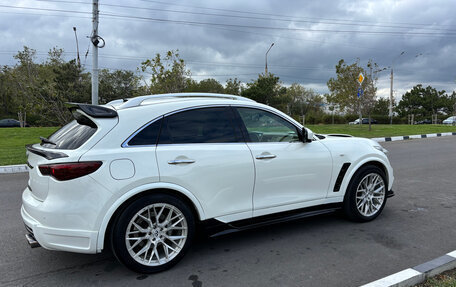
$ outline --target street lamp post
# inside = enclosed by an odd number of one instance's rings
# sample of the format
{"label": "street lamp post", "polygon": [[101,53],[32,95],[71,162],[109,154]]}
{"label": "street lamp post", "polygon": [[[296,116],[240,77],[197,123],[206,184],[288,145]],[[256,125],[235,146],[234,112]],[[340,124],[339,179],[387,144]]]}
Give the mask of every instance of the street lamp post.
{"label": "street lamp post", "polygon": [[267,56],[269,52],[274,45],[274,44],[273,42],[267,51],[265,55],[265,75],[269,74],[268,73],[267,62]]}
{"label": "street lamp post", "polygon": [[79,53],[78,39],[77,36],[76,27],[73,27],[73,29],[75,36],[76,41],[77,53],[77,64],[80,69],[81,65]]}
{"label": "street lamp post", "polygon": [[390,98],[389,109],[390,125],[392,124],[393,112],[392,110],[393,106],[393,87],[394,75],[393,71],[394,61],[398,59],[398,58],[404,54],[405,54],[405,51],[402,51],[399,56],[398,56],[394,59],[393,59],[391,67],[391,75],[390,92]]}

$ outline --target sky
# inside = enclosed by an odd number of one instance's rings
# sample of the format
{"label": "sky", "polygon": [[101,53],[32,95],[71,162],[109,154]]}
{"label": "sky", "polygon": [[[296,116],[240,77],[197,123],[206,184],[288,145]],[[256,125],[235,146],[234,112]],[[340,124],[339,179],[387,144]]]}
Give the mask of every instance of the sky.
{"label": "sky", "polygon": [[[420,84],[449,92],[456,90],[456,31],[456,0],[353,1],[337,0],[308,1],[238,0],[221,1],[197,0],[133,0],[115,1],[99,0],[99,34],[105,41],[105,47],[99,50],[99,68],[135,70],[143,60],[154,58],[155,54],[177,49],[191,71],[193,79],[215,78],[223,84],[229,78],[237,78],[245,83],[257,78],[259,74],[264,72],[266,52],[274,42],[267,56],[269,72],[279,76],[284,85],[299,83],[322,94],[328,92],[327,81],[336,76],[335,66],[341,58],[349,64],[357,62],[365,68],[369,59],[379,65],[377,88],[379,97],[388,97],[390,93],[390,78],[391,66],[394,71],[394,97],[398,99],[415,85]],[[37,50],[37,61],[45,61],[48,50],[53,47],[64,48],[66,60],[75,59],[77,50],[73,27],[76,27],[81,62],[89,72],[92,68],[92,48],[88,37],[92,31],[92,0],[49,0],[45,1],[29,0],[12,1],[0,0],[0,65],[15,65],[14,55],[25,46]]]}

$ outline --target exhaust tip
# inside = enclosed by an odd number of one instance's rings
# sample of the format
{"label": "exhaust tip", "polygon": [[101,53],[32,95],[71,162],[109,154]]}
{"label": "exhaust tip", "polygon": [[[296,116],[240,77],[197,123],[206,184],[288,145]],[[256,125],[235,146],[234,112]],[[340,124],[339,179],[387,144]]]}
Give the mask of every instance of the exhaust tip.
{"label": "exhaust tip", "polygon": [[41,247],[37,240],[35,238],[32,234],[29,233],[25,235],[25,236],[30,247],[33,248]]}

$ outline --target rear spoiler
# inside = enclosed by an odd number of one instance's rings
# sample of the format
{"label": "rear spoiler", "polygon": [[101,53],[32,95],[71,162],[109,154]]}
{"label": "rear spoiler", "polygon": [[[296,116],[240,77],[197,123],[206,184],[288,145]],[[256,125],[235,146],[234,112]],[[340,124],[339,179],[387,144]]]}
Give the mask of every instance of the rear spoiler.
{"label": "rear spoiler", "polygon": [[114,118],[118,116],[117,112],[114,110],[110,108],[103,106],[87,104],[66,102],[65,105],[68,109],[72,112],[77,109],[81,110],[88,115],[94,118]]}
{"label": "rear spoiler", "polygon": [[38,149],[34,147],[33,148],[33,144],[26,145],[26,147],[28,151],[43,157],[49,160],[68,157],[68,155],[64,153],[60,152],[53,152],[41,149]]}

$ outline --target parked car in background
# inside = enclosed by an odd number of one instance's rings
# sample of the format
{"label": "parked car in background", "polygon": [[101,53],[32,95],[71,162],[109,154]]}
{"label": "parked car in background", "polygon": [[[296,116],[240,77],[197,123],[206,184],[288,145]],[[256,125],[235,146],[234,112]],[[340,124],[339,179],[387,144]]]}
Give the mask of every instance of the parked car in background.
{"label": "parked car in background", "polygon": [[[350,122],[348,123],[351,125],[358,125],[359,123],[359,119],[354,120],[356,121]],[[369,123],[369,119],[367,118],[362,118],[362,124],[367,124]],[[377,124],[377,121],[375,119],[371,119],[371,124]]]}
{"label": "parked car in background", "polygon": [[425,120],[421,120],[414,123],[416,124],[432,124],[432,121],[428,119],[423,119]]}
{"label": "parked car in background", "polygon": [[444,124],[455,124],[456,122],[456,116],[452,116],[450,117],[449,117],[442,122]]}
{"label": "parked car in background", "polygon": [[[1,120],[0,121],[0,127],[20,127],[20,122],[18,120],[12,119],[3,119]],[[25,127],[29,127],[30,126],[26,123],[25,122]]]}

